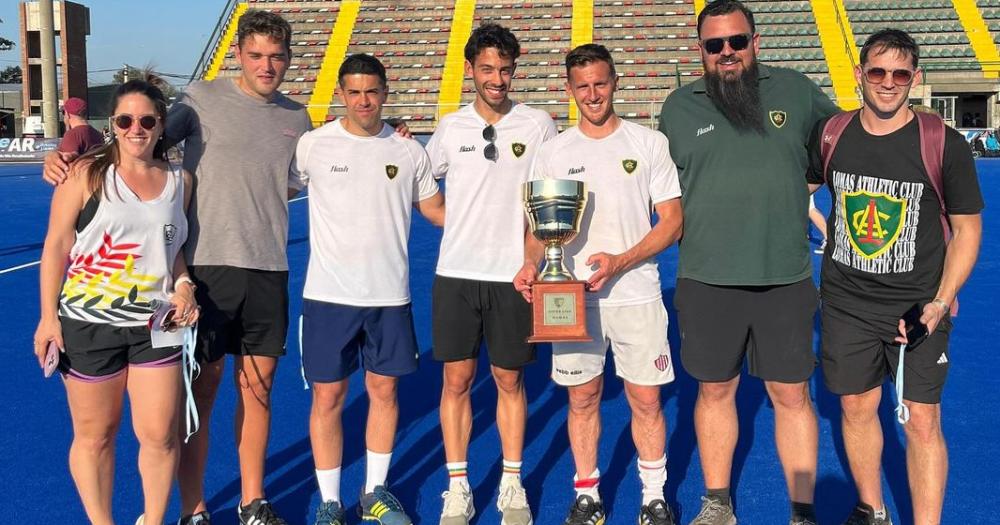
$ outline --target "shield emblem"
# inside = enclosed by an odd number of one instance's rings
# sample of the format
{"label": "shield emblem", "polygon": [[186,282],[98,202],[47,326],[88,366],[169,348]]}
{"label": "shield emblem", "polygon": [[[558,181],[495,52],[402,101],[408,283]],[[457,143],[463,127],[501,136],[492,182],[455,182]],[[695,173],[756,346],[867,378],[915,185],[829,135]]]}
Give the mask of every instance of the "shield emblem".
{"label": "shield emblem", "polygon": [[772,124],[777,128],[781,128],[785,123],[787,119],[786,112],[781,110],[769,111],[769,117]]}
{"label": "shield emblem", "polygon": [[903,227],[907,206],[906,200],[894,198],[883,194],[876,194],[863,191],[842,194],[842,211],[851,245],[857,254],[867,259],[873,259],[888,251],[898,238]]}
{"label": "shield emblem", "polygon": [[511,144],[512,151],[515,157],[519,158],[525,153],[526,149],[526,144],[516,142]]}
{"label": "shield emblem", "polygon": [[394,165],[385,165],[385,169],[387,177],[391,180],[395,178],[398,173],[398,167]]}
{"label": "shield emblem", "polygon": [[636,169],[638,164],[636,160],[632,159],[625,159],[622,161],[622,165],[627,174],[632,174]]}

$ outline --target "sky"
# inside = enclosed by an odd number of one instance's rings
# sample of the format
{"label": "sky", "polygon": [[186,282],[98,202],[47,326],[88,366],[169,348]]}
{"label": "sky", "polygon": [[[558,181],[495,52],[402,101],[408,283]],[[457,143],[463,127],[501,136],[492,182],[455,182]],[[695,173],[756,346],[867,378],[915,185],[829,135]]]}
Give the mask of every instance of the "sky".
{"label": "sky", "polygon": [[[76,0],[90,9],[90,35],[87,40],[88,74],[91,85],[110,81],[113,73],[101,71],[121,67],[124,62],[137,67],[153,64],[157,71],[190,76],[227,2],[223,0]],[[0,35],[19,44],[19,32],[18,1],[2,0],[0,4]],[[20,64],[20,48],[16,47],[10,51],[0,52],[0,68]],[[185,84],[185,80],[169,79],[173,83]]]}

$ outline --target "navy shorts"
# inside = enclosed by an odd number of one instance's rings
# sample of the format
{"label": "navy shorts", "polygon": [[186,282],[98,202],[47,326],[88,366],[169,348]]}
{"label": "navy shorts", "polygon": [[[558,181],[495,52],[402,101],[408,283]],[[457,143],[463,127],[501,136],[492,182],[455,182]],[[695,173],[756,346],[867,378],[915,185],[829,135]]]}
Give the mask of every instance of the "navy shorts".
{"label": "navy shorts", "polygon": [[362,365],[365,370],[381,375],[397,377],[417,371],[419,351],[412,318],[411,305],[376,307],[361,307],[303,299],[302,352],[303,369],[306,380],[310,382],[330,383],[345,379]]}

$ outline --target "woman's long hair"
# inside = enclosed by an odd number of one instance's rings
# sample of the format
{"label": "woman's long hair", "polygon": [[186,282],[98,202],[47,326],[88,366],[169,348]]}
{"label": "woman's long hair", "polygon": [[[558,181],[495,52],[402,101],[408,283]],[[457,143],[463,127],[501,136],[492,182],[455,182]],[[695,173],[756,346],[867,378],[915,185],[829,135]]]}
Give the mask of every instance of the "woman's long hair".
{"label": "woman's long hair", "polygon": [[[167,109],[166,99],[161,89],[157,85],[163,81],[150,74],[145,80],[131,80],[120,85],[115,91],[112,97],[110,108],[111,115],[117,114],[117,108],[121,98],[130,94],[141,94],[152,100],[161,125],[161,134],[154,147],[153,158],[166,161],[166,148],[162,139],[165,128]],[[114,124],[111,122],[112,132],[112,138],[111,142],[87,152],[81,156],[79,160],[89,161],[90,165],[85,168],[88,181],[88,189],[96,198],[100,199],[102,194],[108,169],[112,165],[117,166],[120,162],[120,156],[118,140],[114,134]]]}

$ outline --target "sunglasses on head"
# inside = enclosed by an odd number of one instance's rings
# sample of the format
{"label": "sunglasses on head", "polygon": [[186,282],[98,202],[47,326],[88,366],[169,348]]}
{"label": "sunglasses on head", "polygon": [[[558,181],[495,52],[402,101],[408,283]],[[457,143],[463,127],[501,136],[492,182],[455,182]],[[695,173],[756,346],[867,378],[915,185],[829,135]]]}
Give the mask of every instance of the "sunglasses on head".
{"label": "sunglasses on head", "polygon": [[890,74],[894,84],[898,86],[905,86],[910,84],[913,80],[914,76],[914,72],[906,69],[898,69],[890,71],[880,67],[873,67],[865,70],[865,77],[868,82],[874,84],[880,84],[885,80],[886,76]]}
{"label": "sunglasses on head", "polygon": [[155,128],[157,124],[159,117],[152,115],[147,115],[139,117],[135,117],[127,114],[118,114],[110,118],[114,125],[114,126],[122,130],[129,130],[137,119],[140,126],[147,131]]}
{"label": "sunglasses on head", "polygon": [[750,34],[738,34],[725,37],[711,38],[703,40],[701,43],[702,48],[706,50],[709,54],[720,54],[723,50],[727,41],[733,51],[742,51],[748,47],[752,37]]}
{"label": "sunglasses on head", "polygon": [[498,150],[495,143],[497,136],[496,131],[493,125],[488,125],[482,132],[483,139],[489,143],[483,151],[484,157],[489,160],[494,161],[498,160]]}

